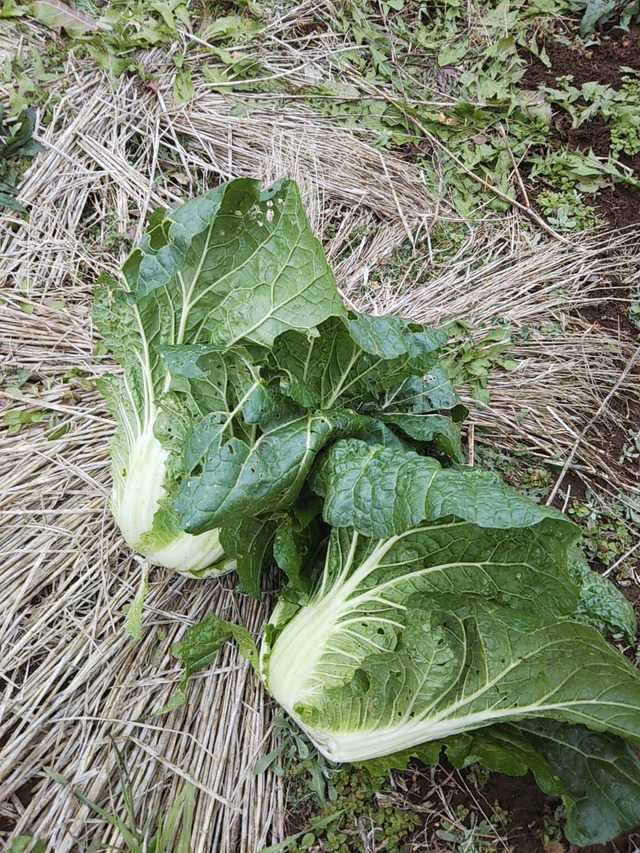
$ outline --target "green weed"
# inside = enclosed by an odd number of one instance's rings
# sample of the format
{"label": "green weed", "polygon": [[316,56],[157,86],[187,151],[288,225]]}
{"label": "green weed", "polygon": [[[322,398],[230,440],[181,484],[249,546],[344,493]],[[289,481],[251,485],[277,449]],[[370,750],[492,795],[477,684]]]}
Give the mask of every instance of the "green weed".
{"label": "green weed", "polygon": [[463,806],[458,806],[457,811],[458,820],[454,821],[444,818],[440,822],[440,829],[436,830],[436,837],[450,845],[451,853],[490,853],[496,849],[496,827],[504,824],[509,815],[501,809],[488,820],[484,818],[478,821],[478,815]]}
{"label": "green weed", "polygon": [[[73,795],[84,805],[118,830],[129,853],[191,853],[191,839],[195,802],[195,787],[192,782],[187,782],[175,799],[168,814],[149,813],[141,823],[136,811],[135,795],[123,756],[113,740],[112,747],[115,755],[125,814],[121,817],[111,813],[79,792],[74,790]],[[88,853],[96,853],[113,848],[109,845],[104,845],[97,838],[90,846]],[[45,770],[53,780],[66,787],[70,783],[54,771]]]}
{"label": "green weed", "polygon": [[8,853],[36,853],[46,853],[47,849],[46,843],[40,840],[35,840],[31,833],[27,833],[17,837],[13,840],[12,845]]}
{"label": "green weed", "polygon": [[547,190],[537,195],[537,202],[540,209],[550,224],[559,230],[570,231],[581,231],[596,227],[601,223],[597,216],[593,207],[585,203],[581,194],[575,189],[560,191]]}
{"label": "green weed", "polygon": [[618,90],[595,81],[585,83],[578,87],[573,85],[573,75],[567,75],[556,79],[556,87],[543,87],[549,102],[558,105],[571,116],[573,127],[578,127],[595,118],[603,118],[611,130],[611,143],[610,148],[613,158],[617,158],[621,153],[632,156],[640,152],[640,72],[632,68],[625,68],[620,69],[625,72],[622,76],[622,84]]}
{"label": "green weed", "polygon": [[607,569],[615,567],[616,578],[624,579],[635,564],[636,558],[634,550],[635,538],[634,530],[640,521],[640,504],[631,497],[622,496],[618,499],[599,500],[593,492],[587,491],[584,501],[573,500],[567,512],[583,529],[583,547],[588,558],[597,561]]}
{"label": "green weed", "polygon": [[445,358],[444,363],[455,386],[470,385],[472,398],[482,405],[488,405],[490,396],[489,383],[491,375],[498,369],[508,372],[516,371],[518,364],[510,354],[515,341],[507,326],[491,329],[485,333],[481,330],[476,330],[461,321],[457,321],[446,327],[451,336],[451,355]]}
{"label": "green weed", "polygon": [[26,166],[25,159],[33,157],[43,149],[33,138],[36,121],[35,111],[30,108],[24,108],[18,114],[13,116],[7,115],[4,107],[0,102],[0,208],[5,207],[25,214],[26,210],[17,200],[18,189],[21,176]]}
{"label": "green weed", "polygon": [[294,818],[307,824],[305,829],[288,837],[285,841],[268,848],[269,853],[281,853],[314,849],[320,841],[325,853],[366,853],[385,842],[384,850],[388,853],[401,853],[403,846],[422,822],[419,813],[410,809],[405,810],[391,805],[384,791],[384,779],[348,765],[335,765],[325,759],[292,722],[281,714],[273,720],[279,742],[275,749],[256,763],[254,772],[263,772],[268,768],[287,779],[289,808]]}
{"label": "green weed", "polygon": [[547,499],[554,481],[554,475],[548,468],[538,463],[532,455],[530,449],[524,445],[520,445],[508,451],[496,448],[493,444],[485,444],[482,440],[482,432],[476,434],[475,454],[477,462],[484,468],[499,472],[507,482],[532,499],[541,502]]}

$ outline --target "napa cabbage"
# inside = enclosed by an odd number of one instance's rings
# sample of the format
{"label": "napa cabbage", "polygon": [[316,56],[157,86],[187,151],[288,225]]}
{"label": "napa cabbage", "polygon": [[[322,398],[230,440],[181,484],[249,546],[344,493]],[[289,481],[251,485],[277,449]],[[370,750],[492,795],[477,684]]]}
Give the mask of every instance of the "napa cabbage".
{"label": "napa cabbage", "polygon": [[404,766],[412,755],[434,764],[444,749],[455,767],[480,762],[492,770],[519,775],[532,770],[542,790],[563,798],[567,809],[566,837],[580,845],[608,840],[640,822],[640,763],[632,750],[640,747],[640,674],[602,634],[614,632],[632,642],[636,629],[632,608],[609,581],[592,573],[577,549],[578,528],[557,510],[540,506],[502,483],[495,474],[461,467],[443,468],[437,461],[402,447],[375,445],[353,438],[335,442],[320,457],[309,480],[324,502],[324,519],[331,527],[325,556],[309,566],[310,586],[307,592],[291,585],[283,589],[265,629],[259,654],[247,632],[212,615],[202,625],[191,628],[175,652],[186,663],[186,676],[212,660],[221,642],[233,636],[252,662],[270,695],[288,712],[324,756],[334,762],[362,763],[375,770]]}
{"label": "napa cabbage", "polygon": [[[315,473],[314,486],[325,498],[325,517],[333,524],[325,560],[308,595],[289,589],[280,598],[265,629],[258,668],[267,689],[328,759],[338,762],[382,761],[398,767],[414,754],[435,762],[443,746],[457,767],[479,760],[490,768],[517,775],[533,769],[543,790],[564,797],[569,812],[568,837],[580,844],[606,840],[639,823],[639,763],[631,748],[640,748],[640,674],[600,633],[616,631],[632,642],[636,629],[632,607],[613,586],[590,570],[576,548],[577,528],[557,511],[536,504],[502,484],[496,476],[478,470],[442,469],[437,462],[397,448],[374,448],[354,439],[334,444]],[[588,789],[590,775],[621,794],[601,800],[601,792]]]}
{"label": "napa cabbage", "polygon": [[107,280],[96,296],[94,322],[122,369],[121,375],[104,377],[99,384],[119,425],[111,446],[113,484],[111,509],[127,543],[151,562],[192,575],[217,574],[235,566],[246,589],[258,595],[261,568],[274,556],[290,578],[297,576],[318,535],[317,501],[302,493],[318,453],[340,438],[353,437],[380,444],[426,449],[461,462],[460,422],[466,414],[437,357],[447,334],[397,317],[374,317],[346,310],[320,244],[311,232],[296,185],[284,180],[263,191],[255,180],[238,179],[170,211],[154,213],[147,232],[124,265],[121,278]]}
{"label": "napa cabbage", "polygon": [[263,191],[257,181],[239,178],[169,211],[157,211],[151,218],[148,230],[124,264],[121,278],[104,280],[95,300],[94,321],[107,346],[122,368],[121,375],[105,377],[99,385],[118,424],[111,450],[113,482],[111,509],[127,543],[150,561],[188,574],[217,573],[229,567],[215,527],[195,535],[183,530],[171,501],[183,469],[176,444],[179,428],[172,432],[171,419],[185,427],[180,403],[176,401],[165,351],[198,344],[224,351],[242,343],[269,347],[279,334],[291,328],[313,332],[317,324],[345,310],[320,245],[310,230],[295,182],[281,181]]}

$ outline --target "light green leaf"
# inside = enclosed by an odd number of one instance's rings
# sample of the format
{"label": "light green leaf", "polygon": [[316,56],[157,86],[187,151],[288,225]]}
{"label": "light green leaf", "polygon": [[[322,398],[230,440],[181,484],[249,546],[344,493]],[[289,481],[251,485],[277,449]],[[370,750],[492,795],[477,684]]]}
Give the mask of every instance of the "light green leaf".
{"label": "light green leaf", "polygon": [[[84,806],[93,811],[118,830],[129,849],[135,853],[142,853],[142,844],[135,831],[131,831],[122,820],[108,812],[79,792],[74,790],[72,793]],[[70,784],[66,779],[56,772],[46,767],[45,771],[53,780],[66,787]]]}
{"label": "light green leaf", "polygon": [[142,615],[145,599],[148,593],[148,580],[149,568],[148,563],[144,561],[142,567],[140,583],[139,589],[133,602],[126,611],[127,615],[126,626],[125,630],[137,643],[142,639]]}
{"label": "light green leaf", "polygon": [[222,620],[214,614],[210,614],[204,622],[188,628],[182,641],[172,647],[172,653],[185,664],[185,676],[183,680],[183,686],[192,674],[209,665],[215,658],[219,649],[223,643],[233,638],[238,645],[240,652],[251,664],[255,669],[257,665],[257,652],[255,644],[248,631],[239,625]]}
{"label": "light green leaf", "polygon": [[[287,837],[281,842],[261,849],[258,853],[285,853],[299,850],[298,842],[302,843],[309,834],[307,829]],[[340,809],[321,819],[313,820],[313,830],[317,833],[327,828],[344,814],[344,810]],[[311,834],[310,843],[315,843],[315,835]]]}
{"label": "light green leaf", "polygon": [[195,91],[192,79],[191,70],[187,67],[181,67],[177,73],[172,92],[174,102],[178,107],[182,106],[192,100],[195,95]]}
{"label": "light green leaf", "polygon": [[495,724],[541,717],[581,725],[625,739],[632,745],[640,746],[640,674],[591,627],[572,620],[580,594],[566,567],[567,538],[572,539],[572,531],[542,523],[520,527],[516,515],[510,527],[486,529],[464,521],[446,520],[423,522],[388,539],[366,539],[352,530],[333,530],[324,571],[318,577],[312,595],[295,608],[290,600],[275,608],[261,653],[261,668],[268,691],[295,718],[325,756],[336,761],[364,761]]}
{"label": "light green leaf", "polygon": [[441,49],[438,54],[438,64],[440,68],[457,65],[464,57],[467,53],[469,48],[466,42],[455,44],[451,44]]}
{"label": "light green leaf", "polygon": [[40,840],[34,841],[33,834],[25,834],[14,838],[9,853],[26,853],[27,850],[30,853],[46,853],[47,849],[47,846],[45,842]]}
{"label": "light green leaf", "polygon": [[184,675],[176,693],[166,705],[151,716],[163,715],[184,705],[186,684],[190,676],[214,661],[221,646],[232,638],[237,644],[240,652],[251,664],[257,670],[258,658],[256,646],[249,632],[240,626],[221,619],[212,613],[201,623],[188,628],[182,641],[172,647],[172,653],[185,664]]}

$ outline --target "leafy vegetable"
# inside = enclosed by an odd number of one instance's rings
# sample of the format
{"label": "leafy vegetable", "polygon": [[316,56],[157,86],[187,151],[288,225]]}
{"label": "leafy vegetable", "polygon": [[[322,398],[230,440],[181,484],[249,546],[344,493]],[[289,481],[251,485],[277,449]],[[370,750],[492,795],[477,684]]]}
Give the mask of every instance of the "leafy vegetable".
{"label": "leafy vegetable", "polygon": [[[514,512],[511,527],[480,527],[481,509],[468,521],[433,512],[422,523],[386,539],[366,538],[351,528],[335,529],[331,536],[325,566],[308,598],[290,593],[281,598],[267,627],[261,655],[261,674],[270,693],[295,718],[323,754],[335,761],[362,761],[403,751],[413,754],[424,742],[455,747],[456,737],[472,734],[475,739],[462,755],[507,773],[534,769],[544,789],[562,796],[578,810],[572,824],[573,841],[603,840],[635,825],[640,813],[630,793],[615,810],[607,809],[608,821],[600,825],[594,815],[595,797],[587,791],[590,771],[621,786],[640,766],[624,743],[640,746],[640,678],[636,670],[592,626],[580,621],[581,590],[568,571],[568,549],[576,536],[570,524],[541,510],[538,522]],[[572,750],[581,755],[580,779],[573,778]],[[517,724],[519,734],[501,734],[504,723]],[[519,741],[522,753],[517,757],[508,739]],[[472,496],[466,507],[472,517]]]}
{"label": "leafy vegetable", "polygon": [[538,531],[510,531],[509,537],[476,529],[465,522],[427,523],[392,540],[372,541],[348,531],[334,532],[322,581],[294,616],[286,602],[275,609],[263,654],[263,673],[268,690],[300,723],[327,758],[340,761],[360,761],[495,723],[539,716],[586,724],[598,731],[609,731],[640,745],[640,680],[634,668],[591,627],[572,620],[578,593],[545,556],[547,535]]}
{"label": "leafy vegetable", "polygon": [[[313,484],[325,495],[325,518],[334,524],[326,562],[309,598],[281,598],[270,621],[262,653],[262,671],[268,690],[300,723],[325,755],[335,760],[362,761],[500,722],[540,716],[584,725],[640,743],[640,676],[591,624],[598,614],[589,604],[590,576],[583,573],[572,551],[578,530],[557,511],[539,506],[501,484],[497,478],[472,470],[442,470],[436,462],[396,448],[371,448],[356,440],[337,443],[326,456]],[[607,597],[620,609],[620,621],[628,627],[628,614],[612,586]]]}
{"label": "leafy vegetable", "polygon": [[[124,368],[124,376],[103,379],[101,388],[119,425],[112,446],[113,493],[112,510],[128,544],[153,562],[194,575],[228,568],[216,529],[194,536],[181,530],[171,504],[181,466],[175,443],[169,437],[185,417],[171,389],[171,348],[204,344],[222,351],[240,343],[270,346],[278,334],[292,327],[310,331],[330,316],[345,313],[334,280],[319,244],[308,226],[296,184],[283,180],[262,193],[257,181],[239,178],[169,212],[160,211],[152,216],[149,231],[124,264],[122,281],[108,280],[96,298],[94,319],[110,350]],[[236,381],[242,354],[234,355],[221,368]],[[212,423],[218,413],[212,412],[208,420]]]}
{"label": "leafy vegetable", "polygon": [[[615,787],[634,774],[637,762],[628,746],[640,746],[640,675],[601,634],[634,635],[635,623],[629,605],[611,584],[591,572],[576,549],[579,529],[553,508],[542,507],[506,486],[492,473],[443,465],[413,448],[461,459],[457,419],[466,414],[437,361],[440,334],[397,318],[373,318],[342,311],[304,332],[287,329],[268,343],[247,337],[225,348],[215,342],[159,345],[155,349],[169,379],[154,434],[171,459],[173,502],[162,503],[194,537],[220,525],[220,541],[236,562],[246,590],[257,595],[260,567],[272,554],[290,578],[266,627],[258,666],[266,687],[330,760],[399,766],[413,754],[435,761],[444,745],[458,767],[477,759],[491,768],[517,774],[532,768],[543,790],[564,798],[569,816],[567,831],[575,841],[601,840],[633,825],[639,812],[630,795],[598,821],[595,798],[583,779],[572,776],[572,766]],[[180,691],[165,710],[182,704],[187,676],[212,660],[223,641],[234,637],[255,668],[258,652],[248,633],[213,616],[189,630],[175,652],[188,665]],[[327,524],[331,527],[324,565],[314,563]]]}
{"label": "leafy vegetable", "polygon": [[[265,631],[260,657],[260,674],[269,692],[290,713],[325,756],[334,761],[363,762],[373,770],[404,766],[412,755],[434,763],[445,746],[450,760],[459,767],[478,761],[490,769],[519,776],[532,769],[542,790],[563,798],[567,809],[566,836],[577,845],[606,841],[640,821],[640,800],[637,796],[640,763],[630,748],[640,746],[640,675],[620,653],[606,643],[599,631],[627,632],[633,629],[627,603],[603,577],[596,582],[575,549],[578,529],[557,511],[532,503],[491,476],[469,469],[449,470],[403,449],[372,447],[356,440],[338,441],[326,454],[313,482],[326,495],[325,516],[334,523],[324,564],[318,567],[310,594],[290,588],[283,591]],[[199,648],[197,656],[175,649],[192,671],[211,657],[231,628],[212,615],[205,625],[189,629],[189,647]],[[243,634],[244,653],[255,663],[256,649]],[[370,513],[358,512],[368,502]]]}
{"label": "leafy vegetable", "polygon": [[236,567],[246,590],[258,596],[261,567],[274,555],[291,580],[305,586],[300,571],[319,538],[317,498],[302,491],[318,453],[340,438],[353,437],[372,443],[433,451],[462,462],[459,422],[466,413],[438,362],[438,349],[447,335],[397,317],[370,317],[345,310],[321,248],[309,228],[295,183],[282,181],[262,193],[256,181],[241,178],[169,212],[153,214],[148,232],[124,265],[122,282],[110,281],[97,297],[94,317],[110,349],[124,367],[124,378],[107,377],[101,386],[120,425],[112,446],[114,485],[112,509],[127,542],[152,562],[195,575]]}

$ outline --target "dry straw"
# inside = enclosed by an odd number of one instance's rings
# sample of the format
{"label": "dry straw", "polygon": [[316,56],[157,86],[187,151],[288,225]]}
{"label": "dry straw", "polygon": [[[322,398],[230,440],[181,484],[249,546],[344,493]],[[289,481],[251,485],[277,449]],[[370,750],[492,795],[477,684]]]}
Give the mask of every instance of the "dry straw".
{"label": "dry straw", "polygon": [[[121,80],[115,92],[103,74],[70,59],[51,123],[40,132],[44,149],[27,176],[20,198],[32,210],[29,220],[8,214],[0,220],[0,245],[3,292],[1,356],[8,375],[24,369],[33,379],[3,397],[5,409],[46,412],[44,420],[2,440],[0,448],[1,514],[0,656],[2,695],[0,714],[0,845],[29,830],[58,853],[76,851],[96,837],[117,846],[118,834],[42,771],[50,768],[108,811],[124,814],[111,738],[117,743],[129,768],[139,816],[166,812],[187,780],[197,787],[193,853],[251,853],[283,836],[284,800],[281,781],[271,774],[253,775],[253,764],[270,746],[270,705],[248,666],[229,645],[209,671],[192,679],[186,706],[164,717],[147,717],[172,697],[181,674],[169,647],[211,610],[258,631],[267,607],[233,592],[233,579],[194,582],[157,570],[151,575],[143,641],[136,645],[125,635],[123,610],[134,598],[141,569],[122,542],[109,514],[108,442],[114,427],[91,381],[111,367],[92,355],[95,337],[90,318],[92,287],[100,271],[115,272],[121,259],[113,247],[114,234],[140,235],[150,209],[179,202],[210,183],[245,174],[269,179],[288,174],[301,180],[315,229],[323,237],[347,302],[378,312],[394,311],[439,324],[454,317],[491,326],[499,316],[532,334],[515,349],[518,370],[494,379],[490,407],[472,414],[472,423],[491,428],[501,441],[523,442],[562,465],[581,430],[619,379],[634,350],[627,334],[601,330],[576,316],[575,307],[598,303],[604,283],[624,270],[623,240],[584,239],[577,251],[560,242],[531,240],[512,217],[500,231],[481,223],[470,225],[467,252],[441,266],[420,249],[402,279],[387,283],[379,263],[405,241],[425,240],[438,217],[452,216],[445,204],[427,196],[415,167],[375,150],[364,136],[338,130],[302,108],[257,109],[237,95],[230,101],[198,82],[195,101],[179,110],[172,105],[170,79],[151,89],[135,78]],[[586,470],[622,483],[625,473],[590,444],[614,417],[606,406],[574,456]],[[630,370],[616,392],[618,402],[638,399],[639,374]]]}

